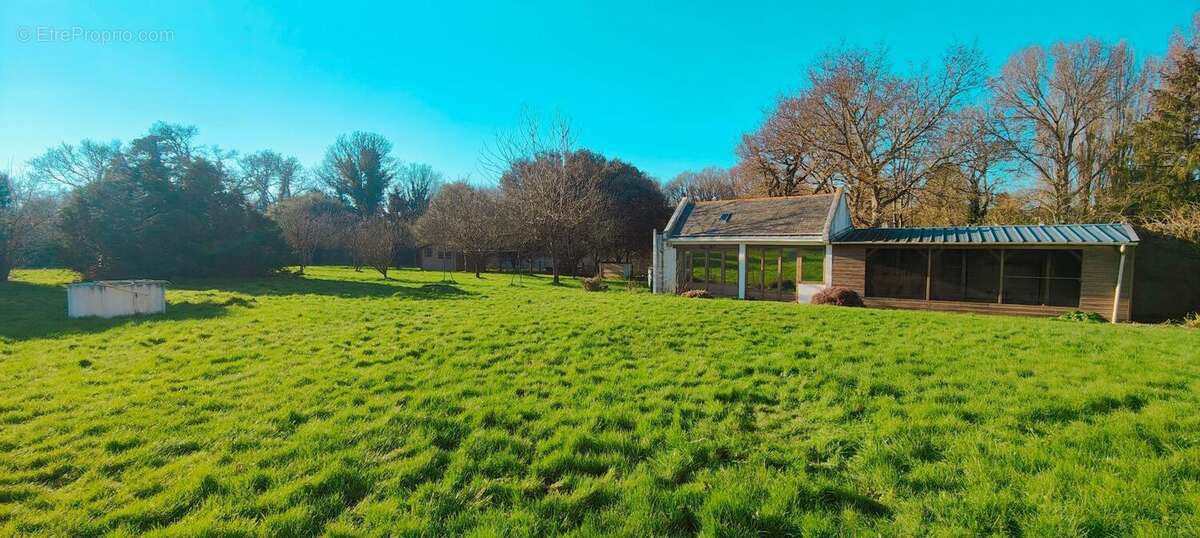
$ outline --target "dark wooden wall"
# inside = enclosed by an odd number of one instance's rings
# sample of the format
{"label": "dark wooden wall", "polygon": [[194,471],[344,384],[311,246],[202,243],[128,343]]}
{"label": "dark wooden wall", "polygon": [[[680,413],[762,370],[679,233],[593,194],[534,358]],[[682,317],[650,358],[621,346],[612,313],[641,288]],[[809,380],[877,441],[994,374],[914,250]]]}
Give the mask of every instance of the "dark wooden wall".
{"label": "dark wooden wall", "polygon": [[[871,298],[865,296],[865,267],[866,247],[855,245],[833,246],[832,285],[851,288],[862,295],[867,306],[886,308],[897,308],[1039,316],[1053,316],[1078,309],[1084,311],[1098,313],[1106,319],[1112,317],[1112,308],[1120,255],[1118,247],[1112,246],[1080,247],[1065,247],[1082,251],[1080,304],[1079,308],[1065,307],[948,301],[930,301],[914,299]],[[1134,248],[1129,247],[1127,251],[1125,273],[1118,321],[1129,321],[1133,290]]]}

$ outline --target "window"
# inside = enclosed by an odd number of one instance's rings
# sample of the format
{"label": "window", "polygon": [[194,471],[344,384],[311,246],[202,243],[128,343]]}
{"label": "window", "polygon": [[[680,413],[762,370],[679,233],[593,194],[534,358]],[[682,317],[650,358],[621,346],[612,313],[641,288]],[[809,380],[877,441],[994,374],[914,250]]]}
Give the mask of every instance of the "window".
{"label": "window", "polygon": [[423,255],[427,257],[433,257],[433,248],[431,247],[425,247],[423,251]]}
{"label": "window", "polygon": [[727,286],[731,286],[735,293],[738,287],[739,267],[739,255],[737,250],[727,250],[723,251],[724,259],[724,270],[723,283]]}
{"label": "window", "polygon": [[1004,302],[1012,304],[1044,305],[1074,307],[1079,305],[1081,271],[1081,250],[1011,250],[1004,253]]}
{"label": "window", "polygon": [[780,256],[780,290],[781,298],[787,298],[794,297],[795,293],[797,277],[797,250],[794,248],[782,248]]}
{"label": "window", "polygon": [[866,262],[866,295],[872,297],[915,299],[924,299],[926,290],[926,278],[928,259],[928,251],[923,249],[876,249],[868,251]]}
{"label": "window", "polygon": [[801,268],[800,283],[824,283],[824,269],[825,249],[822,247],[804,247],[799,249],[799,255]]}
{"label": "window", "polygon": [[719,220],[724,223],[728,223],[732,217],[732,213],[723,213],[719,216]]}
{"label": "window", "polygon": [[762,293],[764,262],[763,249],[760,247],[747,247],[747,286],[746,284],[747,295],[754,297],[760,297]]}

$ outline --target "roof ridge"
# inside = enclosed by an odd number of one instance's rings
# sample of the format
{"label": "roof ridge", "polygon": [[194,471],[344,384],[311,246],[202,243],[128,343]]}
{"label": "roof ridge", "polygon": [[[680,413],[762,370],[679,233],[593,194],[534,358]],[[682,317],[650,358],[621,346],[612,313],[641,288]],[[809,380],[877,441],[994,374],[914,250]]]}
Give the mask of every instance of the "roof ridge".
{"label": "roof ridge", "polygon": [[702,200],[697,200],[691,203],[698,204],[707,204],[725,202],[754,201],[769,200],[794,199],[805,198],[812,198],[824,196],[833,196],[837,192],[831,192],[827,193],[815,193],[804,195],[774,196],[761,196],[704,201]]}

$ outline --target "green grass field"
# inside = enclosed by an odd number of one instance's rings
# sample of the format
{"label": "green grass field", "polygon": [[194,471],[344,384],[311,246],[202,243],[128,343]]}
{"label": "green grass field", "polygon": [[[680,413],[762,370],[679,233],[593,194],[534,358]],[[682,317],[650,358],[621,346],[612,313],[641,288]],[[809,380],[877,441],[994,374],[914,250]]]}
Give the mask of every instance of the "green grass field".
{"label": "green grass field", "polygon": [[74,276],[58,271],[18,271],[12,283],[0,284],[0,535],[331,536],[549,535],[972,535],[1083,536],[1200,534],[1200,332],[1177,327],[1092,324],[1033,319],[871,310],[657,296],[621,287],[597,294],[528,277],[516,287],[503,275],[456,275],[457,285],[438,285],[439,274],[399,270],[392,281],[342,268],[312,268],[307,278],[175,282],[164,317],[67,321],[63,285]]}

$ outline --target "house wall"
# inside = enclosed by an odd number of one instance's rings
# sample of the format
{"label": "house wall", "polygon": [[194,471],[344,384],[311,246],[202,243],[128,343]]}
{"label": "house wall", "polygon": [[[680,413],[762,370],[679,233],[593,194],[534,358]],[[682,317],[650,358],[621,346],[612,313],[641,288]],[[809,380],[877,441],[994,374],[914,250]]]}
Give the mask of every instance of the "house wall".
{"label": "house wall", "polygon": [[[859,293],[868,307],[897,308],[1039,316],[1053,316],[1075,310],[1098,313],[1106,319],[1112,318],[1114,296],[1120,261],[1119,246],[1063,247],[1082,251],[1080,303],[1079,308],[1046,306],[909,299],[875,298],[865,296],[865,261],[867,247],[858,245],[833,245],[832,285],[849,288]],[[1117,321],[1129,321],[1132,301],[1134,248],[1127,247],[1125,272]],[[903,248],[889,244],[886,248]],[[978,248],[996,248],[990,246]]]}
{"label": "house wall", "polygon": [[449,252],[447,258],[445,251],[439,247],[427,246],[419,250],[419,265],[423,271],[460,271],[464,269],[465,261],[463,257],[460,253]]}

